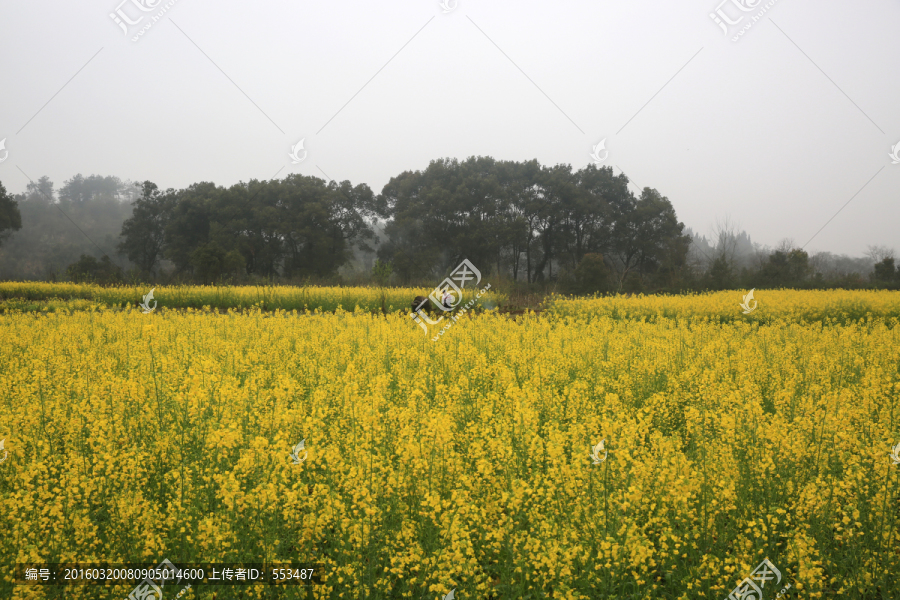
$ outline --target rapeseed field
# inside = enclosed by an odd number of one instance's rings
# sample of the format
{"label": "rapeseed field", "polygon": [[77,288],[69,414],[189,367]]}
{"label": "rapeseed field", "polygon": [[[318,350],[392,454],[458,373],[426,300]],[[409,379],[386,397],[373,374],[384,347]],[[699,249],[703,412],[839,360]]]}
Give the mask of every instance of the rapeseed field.
{"label": "rapeseed field", "polygon": [[[759,579],[765,600],[791,584],[782,598],[900,598],[900,467],[890,455],[900,438],[900,297],[895,292],[756,292],[759,308],[744,316],[739,291],[669,300],[648,298],[557,299],[542,315],[503,316],[490,311],[461,318],[435,343],[403,312],[349,312],[165,310],[165,303],[150,315],[133,308],[8,312],[0,317],[0,435],[8,455],[0,466],[0,598],[124,598],[132,591],[124,586],[49,587],[12,585],[12,564],[31,562],[227,562],[302,561],[324,565],[322,585],[284,589],[195,586],[182,598],[441,599],[453,589],[456,599],[725,599],[766,558],[779,569],[779,580]],[[839,303],[864,307],[862,316],[829,313]],[[304,439],[305,461],[293,461],[291,452]]]}
{"label": "rapeseed field", "polygon": [[[432,288],[289,286],[222,286],[192,285],[188,286],[160,286],[153,288],[153,304],[171,309],[180,308],[243,309],[316,311],[357,310],[388,312],[410,311],[413,297],[430,294]],[[93,284],[34,282],[0,282],[0,310],[43,310],[49,312],[69,309],[80,310],[96,306],[105,306],[110,308],[135,307],[152,288],[148,286],[126,285],[104,287]],[[483,299],[490,306],[496,306],[505,297],[489,291]]]}

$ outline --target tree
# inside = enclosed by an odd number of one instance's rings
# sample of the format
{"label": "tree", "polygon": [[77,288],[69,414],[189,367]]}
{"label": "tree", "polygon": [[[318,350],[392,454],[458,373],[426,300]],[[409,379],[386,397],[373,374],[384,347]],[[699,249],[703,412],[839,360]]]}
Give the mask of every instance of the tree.
{"label": "tree", "polygon": [[386,287],[389,281],[394,268],[390,262],[385,263],[376,259],[372,271],[373,279],[377,282],[380,287]]}
{"label": "tree", "polygon": [[213,210],[213,201],[221,193],[221,189],[209,182],[200,182],[178,191],[176,200],[165,225],[165,242],[164,257],[174,263],[176,275],[194,274],[194,254],[197,249],[209,242],[210,226]]}
{"label": "tree", "polygon": [[141,197],[134,202],[132,216],[123,223],[121,233],[123,241],[118,244],[118,250],[127,256],[129,260],[137,265],[141,272],[155,275],[156,266],[162,257],[165,244],[166,229],[177,201],[177,194],[171,188],[164,193],[159,190],[156,184],[146,180],[142,186]]}
{"label": "tree", "polygon": [[642,287],[645,282],[646,275],[660,272],[671,277],[685,266],[691,237],[684,234],[684,225],[678,221],[671,202],[654,189],[645,187],[639,200],[632,196],[616,199],[612,206],[614,223],[611,232],[609,247],[615,258],[613,262],[618,274],[618,288],[621,289],[628,274],[636,271]]}
{"label": "tree", "polygon": [[503,161],[496,164],[498,185],[501,192],[497,218],[496,229],[501,240],[501,247],[499,261],[504,261],[511,272],[514,280],[518,281],[520,272],[524,270],[527,282],[531,282],[532,247],[534,242],[537,216],[534,209],[540,201],[539,188],[536,183],[541,169],[537,159],[525,162]]}
{"label": "tree", "polygon": [[615,213],[614,206],[623,206],[632,195],[628,189],[628,178],[623,174],[615,176],[611,167],[597,167],[591,164],[575,173],[576,194],[571,198],[572,202],[564,206],[562,233],[563,251],[571,265],[578,265],[586,254],[609,252]]}
{"label": "tree", "polygon": [[145,182],[142,196],[135,204],[134,214],[123,227],[121,248],[147,272],[151,272],[162,257],[175,264],[175,274],[194,277],[206,283],[218,281],[223,277],[241,273],[266,277],[331,276],[352,257],[354,245],[365,248],[376,239],[368,220],[380,214],[381,206],[367,185],[352,186],[349,181],[327,183],[320,178],[291,175],[283,180],[241,183],[225,188],[204,181],[182,190],[161,192],[152,182]]}
{"label": "tree", "polygon": [[271,251],[269,256],[277,260],[266,262],[273,270],[277,262],[282,262],[285,276],[306,276],[333,277],[340,267],[352,258],[354,244],[369,249],[368,243],[376,240],[375,235],[366,219],[374,217],[378,211],[376,200],[369,187],[364,184],[354,186],[348,181],[327,183],[320,178],[303,176],[294,174],[279,183],[268,184],[268,192],[260,195],[266,208],[258,220],[260,237],[266,240]]}
{"label": "tree", "polygon": [[461,210],[459,198],[454,198],[454,192],[461,184],[460,164],[457,160],[444,159],[431,161],[425,171],[407,171],[391,179],[382,190],[380,203],[390,220],[384,228],[389,241],[381,247],[378,254],[380,260],[392,262],[395,270],[401,278],[407,281],[435,278],[455,259],[467,251],[459,246],[460,233],[466,224],[468,211]]}
{"label": "tree", "polygon": [[135,185],[121,181],[118,177],[94,175],[87,177],[78,174],[72,178],[66,181],[59,192],[59,201],[75,204],[83,204],[98,200],[109,200],[119,202],[132,202],[137,195]]}
{"label": "tree", "polygon": [[885,257],[879,262],[875,264],[874,269],[873,278],[876,283],[884,285],[894,283],[900,273],[895,271],[895,261],[893,257]]}
{"label": "tree", "polygon": [[713,262],[707,274],[708,282],[709,287],[714,290],[722,290],[734,288],[734,281],[732,268],[725,254],[720,254]]}
{"label": "tree", "polygon": [[732,289],[735,285],[735,275],[737,268],[738,249],[745,233],[738,234],[736,224],[728,216],[722,221],[717,220],[713,232],[716,243],[712,251],[713,258],[706,274],[706,282],[710,289],[719,290]]}
{"label": "tree", "polygon": [[606,264],[602,255],[595,253],[590,253],[583,256],[574,272],[577,292],[584,294],[591,294],[608,290],[610,280],[610,271]]}
{"label": "tree", "polygon": [[887,258],[895,259],[895,253],[894,249],[883,245],[869,245],[865,254],[874,262],[880,262]]}
{"label": "tree", "polygon": [[122,280],[122,271],[120,267],[111,262],[110,258],[104,255],[100,261],[91,255],[82,254],[78,261],[69,265],[66,270],[68,276],[77,283],[90,283],[105,284],[120,283]]}
{"label": "tree", "polygon": [[737,226],[728,216],[722,221],[717,220],[713,234],[716,241],[715,250],[715,254],[717,258],[723,258],[729,269],[733,269],[736,261],[739,237],[737,233]]}
{"label": "tree", "polygon": [[[127,200],[127,194],[110,191],[108,184],[119,185],[117,178],[92,175],[89,179],[78,176],[66,182],[57,198],[52,181],[45,176],[28,183],[25,193],[16,196],[21,218],[21,229],[10,236],[0,255],[0,278],[31,279],[52,279],[63,273],[76,256],[87,254],[98,258],[108,253],[114,263],[123,263],[113,254],[123,222],[131,215],[131,205]],[[102,185],[91,187],[98,182],[106,182],[107,188]]]}
{"label": "tree", "polygon": [[201,283],[208,284],[219,283],[224,277],[237,275],[245,266],[243,256],[235,249],[227,251],[214,241],[198,247],[192,254],[192,264],[196,277]]}
{"label": "tree", "polygon": [[768,262],[764,264],[759,274],[759,279],[762,284],[771,287],[796,287],[802,284],[809,276],[812,270],[809,264],[808,254],[803,249],[789,249],[783,245],[782,249],[776,251],[769,255]]}
{"label": "tree", "polygon": [[577,181],[570,165],[561,164],[553,167],[542,168],[537,184],[539,201],[532,209],[540,251],[540,255],[531,277],[531,281],[544,281],[544,269],[548,270],[548,278],[553,279],[553,260],[563,251],[567,235],[571,233],[571,222],[567,224],[567,212],[572,212],[578,196]]}
{"label": "tree", "polygon": [[17,203],[11,194],[10,195],[0,181],[0,246],[4,238],[8,237],[10,233],[21,229],[22,225],[21,215]]}
{"label": "tree", "polygon": [[445,258],[444,268],[452,268],[462,260],[467,258],[487,272],[491,270],[499,272],[501,268],[502,247],[508,242],[508,235],[503,223],[502,214],[505,207],[505,191],[498,178],[498,164],[492,157],[471,157],[459,165],[458,184],[450,190],[453,207],[462,217],[460,225],[457,229],[457,239],[448,246],[453,249]]}

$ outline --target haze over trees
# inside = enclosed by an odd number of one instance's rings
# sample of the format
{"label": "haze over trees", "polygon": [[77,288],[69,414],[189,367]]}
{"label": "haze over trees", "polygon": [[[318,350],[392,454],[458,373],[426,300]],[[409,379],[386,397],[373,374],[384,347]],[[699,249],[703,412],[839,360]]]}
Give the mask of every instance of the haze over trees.
{"label": "haze over trees", "polygon": [[368,186],[293,174],[279,180],[242,182],[227,188],[203,181],[181,189],[161,189],[151,181],[136,184],[113,177],[75,175],[57,191],[47,176],[27,185],[26,193],[12,196],[0,185],[0,279],[60,279],[114,283],[119,281],[219,283],[316,281],[394,284],[437,282],[466,257],[485,274],[525,286],[579,293],[661,291],[763,287],[900,287],[900,277],[890,248],[872,247],[867,257],[858,259],[821,253],[811,256],[788,240],[775,250],[761,247],[729,220],[718,223],[710,240],[679,223],[673,204],[657,190],[648,187],[634,194],[625,175],[592,164],[574,171],[570,165],[543,166],[535,160],[520,162],[474,157],[464,160],[438,159],[420,171],[406,171],[390,179],[377,196]]}
{"label": "haze over trees", "polygon": [[8,193],[1,181],[0,184],[0,247],[4,241],[13,231],[21,230],[21,215],[17,204],[12,195]]}
{"label": "haze over trees", "polygon": [[[53,183],[45,176],[27,185],[26,192],[11,198],[14,209],[10,207],[9,196],[4,189],[0,203],[0,238],[0,275],[4,279],[56,279],[65,277],[66,268],[82,254],[100,257],[107,253],[124,266],[126,262],[115,255],[114,250],[124,221],[132,212],[130,201],[135,197],[133,185],[113,177],[77,175],[65,182],[57,193]],[[17,219],[14,227],[9,227],[10,219]]]}

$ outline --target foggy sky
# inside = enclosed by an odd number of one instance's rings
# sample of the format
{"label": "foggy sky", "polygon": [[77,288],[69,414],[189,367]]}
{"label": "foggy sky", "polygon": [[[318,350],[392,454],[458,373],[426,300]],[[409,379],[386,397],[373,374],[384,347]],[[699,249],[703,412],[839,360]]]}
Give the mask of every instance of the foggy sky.
{"label": "foggy sky", "polygon": [[[767,2],[742,0],[755,9],[743,13],[729,0],[719,8],[732,20],[745,17],[726,34],[710,17],[721,0],[518,2],[460,0],[445,14],[438,0],[375,2],[178,0],[135,42],[131,39],[167,2],[143,13],[129,0],[48,1],[0,0],[0,134],[10,155],[0,166],[0,179],[10,192],[24,192],[28,179],[48,175],[58,187],[75,173],[109,175],[176,188],[206,180],[221,185],[298,173],[368,184],[377,194],[389,178],[407,170],[424,169],[432,158],[480,156],[585,167],[593,146],[605,138],[606,164],[670,198],[681,221],[701,234],[727,216],[759,243],[774,246],[787,237],[802,247],[827,223],[806,248],[860,256],[870,243],[900,247],[900,167],[888,155],[900,139],[900,3],[896,1],[779,0],[736,42],[731,39]],[[110,16],[118,8],[132,19],[146,15],[125,34]],[[294,165],[287,153],[302,138],[308,156]]]}

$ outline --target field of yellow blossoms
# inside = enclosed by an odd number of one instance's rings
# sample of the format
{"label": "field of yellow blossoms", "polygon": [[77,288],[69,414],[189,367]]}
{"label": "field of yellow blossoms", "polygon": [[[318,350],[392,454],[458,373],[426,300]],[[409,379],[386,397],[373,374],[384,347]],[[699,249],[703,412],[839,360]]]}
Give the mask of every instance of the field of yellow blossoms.
{"label": "field of yellow blossoms", "polygon": [[[45,562],[313,562],[323,565],[323,584],[309,587],[192,587],[182,598],[442,599],[452,591],[455,599],[725,599],[737,588],[758,585],[764,598],[900,599],[900,292],[756,292],[757,309],[744,315],[739,291],[684,297],[554,299],[545,312],[511,317],[490,311],[461,317],[435,342],[404,311],[346,310],[320,311],[167,309],[164,293],[155,312],[69,299],[71,309],[4,311],[0,321],[0,598],[126,598],[133,586],[52,587],[12,585],[14,564]],[[764,558],[779,571],[754,579]],[[290,453],[305,439],[304,459],[296,464]],[[404,290],[394,305],[406,307],[415,290]]]}
{"label": "field of yellow blossoms", "polygon": [[[153,288],[153,297],[148,306],[157,305],[171,309],[177,308],[246,309],[258,308],[262,310],[334,311],[339,308],[349,311],[359,309],[384,313],[410,310],[412,299],[418,295],[427,296],[433,289],[416,288],[338,287],[310,286],[192,286],[161,286]],[[0,282],[0,311],[14,310],[50,312],[69,309],[82,310],[97,306],[116,308],[138,305],[149,290],[146,286],[127,285],[103,287],[91,284],[34,282]],[[489,291],[482,302],[489,308],[496,307],[505,297]]]}

